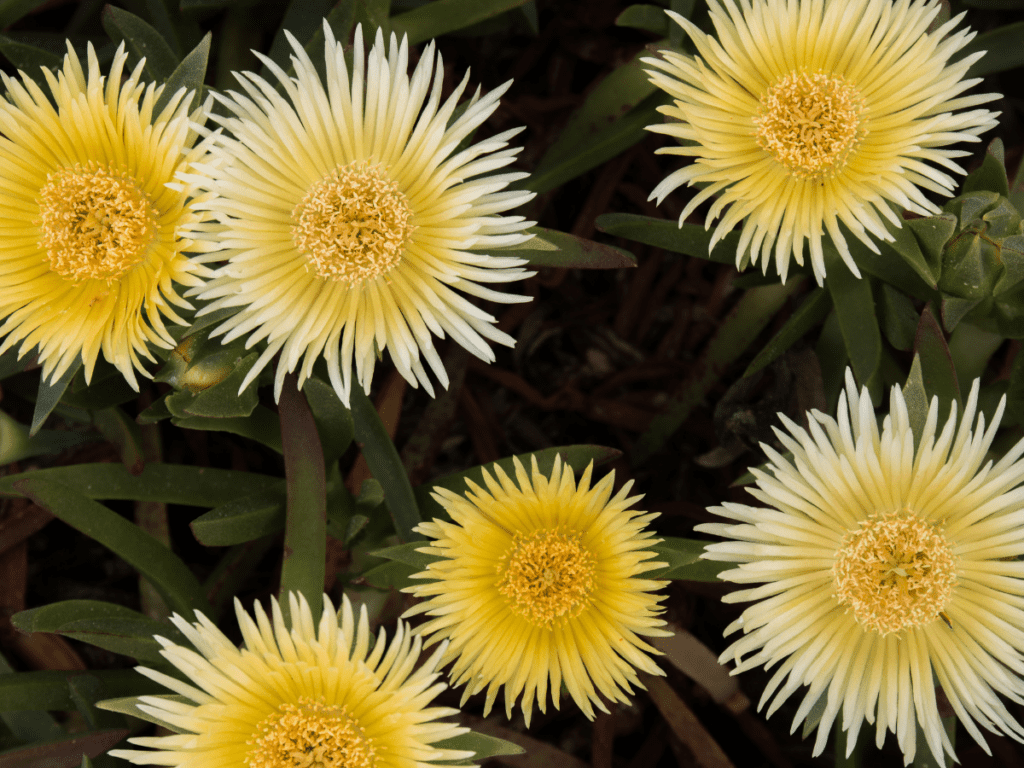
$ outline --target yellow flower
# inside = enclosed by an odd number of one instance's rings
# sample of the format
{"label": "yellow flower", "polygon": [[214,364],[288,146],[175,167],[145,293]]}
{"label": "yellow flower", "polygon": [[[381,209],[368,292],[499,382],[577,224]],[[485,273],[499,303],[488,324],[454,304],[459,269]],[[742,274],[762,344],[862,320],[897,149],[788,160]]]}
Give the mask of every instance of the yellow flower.
{"label": "yellow flower", "polygon": [[942,170],[965,173],[953,159],[970,153],[942,148],[961,141],[976,142],[979,134],[995,126],[997,114],[984,109],[956,112],[999,98],[998,94],[960,95],[981,80],[962,78],[983,51],[949,64],[949,59],[975,36],[965,29],[950,35],[963,13],[929,32],[942,7],[939,0],[744,0],[708,0],[717,40],[676,14],[669,14],[687,33],[699,55],[693,57],[662,50],[660,59],[645,59],[652,82],[672,96],[675,104],[659,109],[672,121],[647,128],[679,139],[683,146],[658,151],[695,159],[663,180],[650,195],[659,202],[682,184],[703,186],[682,211],[679,225],[705,201],[718,195],[707,216],[705,228],[724,213],[711,238],[711,246],[742,222],[736,254],[739,269],[760,259],[766,271],[773,246],[776,266],[784,281],[792,256],[802,266],[806,239],[815,276],[820,285],[825,275],[822,239],[826,232],[849,268],[859,275],[839,223],[875,253],[879,252],[873,239],[892,241],[884,220],[899,228],[902,220],[889,203],[925,216],[940,211],[921,190],[951,195],[955,180]]}
{"label": "yellow flower", "polygon": [[489,362],[495,358],[486,340],[513,346],[514,339],[494,327],[495,319],[456,291],[498,302],[528,302],[528,297],[500,293],[484,285],[528,278],[523,260],[476,252],[520,244],[528,239],[522,217],[496,215],[530,200],[532,192],[501,190],[527,173],[490,173],[513,162],[519,150],[507,146],[519,128],[462,147],[495,108],[510,82],[480,98],[479,89],[460,116],[453,116],[469,74],[442,105],[440,99],[444,68],[429,44],[410,78],[407,73],[408,45],[392,36],[388,52],[380,31],[366,63],[361,30],[357,28],[351,74],[342,47],[325,23],[326,85],[300,44],[292,36],[294,79],[261,55],[279,82],[272,84],[249,72],[238,78],[247,95],[232,92],[218,99],[232,116],[211,118],[228,130],[217,142],[218,167],[203,167],[195,179],[217,195],[204,205],[221,225],[209,259],[228,259],[199,297],[212,301],[199,314],[234,306],[242,309],[213,330],[226,341],[248,335],[248,348],[266,339],[266,349],[241,386],[245,387],[280,352],[274,395],[279,396],[285,374],[300,365],[300,387],[322,353],[335,391],[348,404],[353,375],[368,392],[377,356],[387,348],[399,372],[412,384],[433,392],[423,361],[445,387],[449,381],[432,339],[448,334],[471,353]]}
{"label": "yellow flower", "polygon": [[633,667],[652,674],[663,674],[648,655],[659,653],[639,636],[667,636],[656,591],[667,583],[637,577],[666,564],[651,561],[657,554],[646,548],[660,541],[645,527],[656,515],[627,508],[643,497],[628,497],[632,480],[612,497],[614,472],[590,488],[592,465],[585,470],[577,487],[572,470],[556,458],[550,478],[541,473],[534,457],[531,477],[516,458],[514,482],[495,464],[494,477],[484,469],[483,476],[487,491],[468,479],[466,497],[438,487],[433,495],[453,519],[422,523],[416,530],[434,539],[430,547],[418,551],[442,557],[415,577],[429,580],[405,590],[428,599],[405,614],[425,613],[432,618],[416,629],[433,643],[442,638],[451,640],[441,665],[457,659],[449,675],[458,686],[468,682],[462,702],[487,687],[485,716],[503,684],[507,717],[521,692],[524,718],[529,725],[534,699],[544,713],[549,685],[556,709],[562,682],[583,713],[593,719],[595,707],[607,711],[600,697],[624,702],[633,685],[643,688]]}
{"label": "yellow flower", "polygon": [[254,621],[235,600],[236,613],[244,645],[240,650],[201,613],[194,625],[176,615],[171,620],[198,650],[181,647],[159,636],[163,656],[194,683],[190,684],[141,666],[137,671],[173,690],[177,695],[138,697],[139,710],[176,733],[170,736],[132,738],[130,742],[153,751],[113,750],[110,754],[140,765],[159,765],[180,768],[281,768],[343,765],[347,768],[420,768],[438,761],[472,758],[473,752],[436,748],[433,743],[467,733],[468,729],[437,720],[458,710],[426,706],[445,687],[434,670],[443,648],[415,670],[422,644],[401,621],[390,645],[382,628],[374,644],[364,606],[357,620],[347,597],[338,612],[327,597],[317,626],[305,597],[288,594],[293,626],[288,630],[276,599],[272,603],[272,619],[256,604]]}
{"label": "yellow flower", "polygon": [[940,432],[937,399],[933,399],[921,434],[914,435],[902,391],[893,387],[890,413],[879,428],[866,388],[859,394],[849,371],[846,391],[840,398],[838,420],[812,410],[807,431],[780,415],[787,431],[775,431],[792,460],[763,444],[770,461],[766,471],[752,469],[757,484],[749,491],[764,507],[728,503],[710,510],[734,523],[702,524],[698,529],[730,540],[708,546],[704,558],[741,564],[720,578],[742,584],[763,584],[727,595],[726,602],[753,602],[725,633],[744,632],[720,657],[735,662],[737,672],[759,666],[778,667],[761,700],[761,707],[776,693],[769,715],[800,688],[808,687],[794,719],[794,729],[820,699],[823,707],[814,753],[821,753],[832,725],[841,712],[849,753],[864,722],[874,724],[879,747],[887,729],[895,733],[907,764],[915,757],[917,724],[937,762],[954,752],[940,721],[936,682],[969,733],[988,751],[978,725],[1023,741],[1024,731],[996,695],[1001,693],[1018,702],[1024,694],[1024,561],[1024,487],[1024,440],[997,462],[985,461],[1005,405],[1005,398],[986,430],[984,416],[977,414],[979,384],[976,379],[961,420],[954,408]]}
{"label": "yellow flower", "polygon": [[0,301],[2,353],[20,343],[20,357],[37,347],[44,379],[56,380],[81,357],[88,382],[100,353],[137,389],[136,370],[146,375],[139,357],[154,361],[147,344],[169,349],[175,345],[163,321],[185,324],[172,307],[192,308],[176,291],[175,283],[190,287],[202,286],[206,269],[182,254],[193,244],[181,232],[203,218],[186,207],[194,187],[174,181],[177,172],[206,154],[189,125],[188,105],[192,96],[181,90],[158,115],[153,112],[165,86],[140,83],[143,61],[121,82],[127,56],[122,45],[117,49],[108,77],[102,77],[92,45],[88,49],[88,76],[69,42],[62,70],[55,76],[45,69],[49,95],[22,72],[19,80],[0,73],[8,93],[0,102]]}

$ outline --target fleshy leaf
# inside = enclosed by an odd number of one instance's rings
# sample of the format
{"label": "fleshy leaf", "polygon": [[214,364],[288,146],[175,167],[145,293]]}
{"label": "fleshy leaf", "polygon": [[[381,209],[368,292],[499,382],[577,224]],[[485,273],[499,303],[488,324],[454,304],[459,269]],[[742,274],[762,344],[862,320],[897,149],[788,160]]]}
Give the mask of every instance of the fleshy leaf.
{"label": "fleshy leaf", "polygon": [[920,358],[923,385],[930,396],[938,396],[940,403],[940,417],[949,412],[950,405],[954,400],[961,406],[961,392],[955,368],[945,336],[930,307],[926,307],[921,316],[915,339],[915,352]]}
{"label": "fleshy leaf", "polygon": [[511,256],[526,259],[531,266],[561,267],[583,269],[613,269],[636,266],[636,257],[627,251],[613,246],[599,243],[569,234],[539,227],[534,227],[525,231],[534,233],[539,236],[515,248],[503,249],[494,253],[503,257]]}
{"label": "fleshy leaf", "polygon": [[152,584],[172,609],[187,618],[191,618],[193,609],[210,611],[199,582],[182,560],[169,549],[138,527],[108,508],[70,487],[37,476],[15,481],[14,488],[60,519],[109,549],[134,568]]}
{"label": "fleshy leaf", "polygon": [[180,64],[179,59],[162,35],[143,19],[127,11],[108,4],[101,15],[104,28],[113,41],[124,40],[128,51],[132,52],[138,60],[145,58],[145,71],[155,82],[164,82],[170,78]]}
{"label": "fleshy leaf", "polygon": [[166,81],[165,88],[154,109],[154,114],[159,114],[181,87],[193,93],[189,108],[190,112],[201,105],[212,39],[212,33],[208,32],[194,49],[182,59]]}
{"label": "fleshy leaf", "polygon": [[276,488],[236,499],[215,508],[193,520],[190,525],[193,535],[204,546],[229,546],[243,543],[277,533],[283,528],[285,517],[285,501],[284,484],[280,483]]}
{"label": "fleshy leaf", "polygon": [[701,555],[704,551],[707,542],[673,537],[664,537],[660,543],[648,547],[658,554],[653,560],[669,563],[666,567],[644,573],[643,579],[662,579],[704,581],[717,582],[719,573],[735,567],[730,563],[702,560]]}
{"label": "fleshy leaf", "polygon": [[92,499],[151,501],[202,507],[214,507],[236,498],[267,489],[281,482],[279,478],[253,473],[161,463],[149,463],[141,475],[133,476],[120,464],[90,463],[36,470],[0,478],[0,497],[22,497],[16,486],[18,482],[28,480],[44,480],[65,485]]}
{"label": "fleshy leaf", "polygon": [[43,423],[60,401],[65,392],[79,370],[82,366],[81,357],[76,362],[72,363],[66,371],[56,380],[50,383],[41,377],[38,389],[32,422],[30,429],[30,435],[36,435]]}
{"label": "fleshy leaf", "polygon": [[797,310],[791,316],[779,331],[757,355],[747,368],[743,375],[747,377],[761,370],[777,359],[813,328],[825,320],[832,306],[832,301],[828,291],[819,288],[812,291]]}
{"label": "fleshy leaf", "polygon": [[528,0],[436,0],[431,3],[395,16],[391,20],[392,29],[400,40],[403,35],[408,35],[410,45],[415,45],[447,33],[460,30],[525,4]]}
{"label": "fleshy leaf", "polygon": [[639,29],[663,36],[667,36],[669,32],[669,18],[662,7],[646,4],[636,4],[628,7],[618,15],[615,21],[616,26]]}
{"label": "fleshy leaf", "polygon": [[870,386],[881,362],[881,337],[870,280],[855,277],[832,249],[831,243],[826,243],[827,274],[826,285],[832,297],[844,343],[856,377],[861,384]]}
{"label": "fleshy leaf", "polygon": [[153,637],[158,634],[181,644],[185,644],[185,639],[173,625],[155,620],[123,606],[92,600],[68,600],[16,613],[11,619],[14,626],[25,633],[46,632],[58,634],[143,661],[161,663],[165,661],[159,653],[161,647]]}

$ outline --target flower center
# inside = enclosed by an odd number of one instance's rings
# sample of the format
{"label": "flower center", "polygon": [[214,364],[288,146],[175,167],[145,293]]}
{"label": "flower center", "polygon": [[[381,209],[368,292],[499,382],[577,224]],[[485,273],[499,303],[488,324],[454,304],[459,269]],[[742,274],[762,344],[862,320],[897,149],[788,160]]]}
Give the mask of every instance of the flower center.
{"label": "flower center", "polygon": [[956,560],[949,542],[941,532],[908,510],[876,515],[861,523],[861,529],[845,536],[833,567],[836,595],[840,603],[851,607],[858,622],[884,636],[906,628],[924,625],[937,619],[949,601],[956,582]]}
{"label": "flower center", "polygon": [[758,114],[754,119],[757,143],[795,176],[802,178],[824,178],[833,176],[845,166],[852,151],[867,133],[862,126],[863,100],[857,90],[840,76],[795,71],[789,74],[767,90],[761,99]]}
{"label": "flower center", "polygon": [[157,231],[157,214],[148,196],[128,173],[115,174],[103,167],[84,167],[78,164],[49,174],[39,193],[39,223],[42,235],[39,247],[46,252],[52,270],[68,281],[78,282],[90,279],[104,279],[109,285],[144,260]]}
{"label": "flower center", "polygon": [[312,187],[292,212],[292,234],[296,248],[305,255],[317,276],[328,280],[355,283],[384,274],[399,263],[406,243],[415,228],[411,223],[412,213],[405,196],[380,165],[363,162],[355,162],[338,168]]}
{"label": "flower center", "polygon": [[315,701],[302,696],[296,704],[286,703],[281,705],[277,712],[264,719],[257,727],[258,735],[246,743],[253,747],[243,761],[247,768],[372,768],[377,761],[372,741],[365,736],[357,722],[349,716],[345,707],[327,706],[322,699]]}
{"label": "flower center", "polygon": [[581,534],[551,530],[537,530],[528,536],[516,532],[512,545],[498,564],[498,591],[509,599],[512,610],[532,624],[548,628],[557,619],[576,616],[585,608],[594,585],[595,560],[593,554],[580,544]]}

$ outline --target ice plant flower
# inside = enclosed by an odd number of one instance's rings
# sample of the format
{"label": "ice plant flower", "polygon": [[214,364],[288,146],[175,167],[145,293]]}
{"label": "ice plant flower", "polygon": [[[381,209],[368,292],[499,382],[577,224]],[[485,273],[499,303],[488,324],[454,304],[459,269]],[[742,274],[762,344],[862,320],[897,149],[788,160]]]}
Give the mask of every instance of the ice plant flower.
{"label": "ice plant flower", "polygon": [[846,265],[860,276],[839,223],[874,253],[880,252],[874,240],[893,241],[884,220],[899,228],[902,220],[889,204],[923,215],[940,212],[921,190],[951,195],[956,183],[946,171],[965,172],[953,159],[969,153],[944,147],[960,142],[977,142],[979,134],[995,126],[997,113],[972,107],[1000,98],[997,94],[961,95],[980,80],[963,78],[983,51],[949,62],[975,35],[966,29],[952,33],[964,14],[928,31],[942,8],[937,0],[708,0],[717,40],[677,14],[669,13],[686,32],[697,52],[696,57],[663,50],[660,58],[645,58],[652,81],[675,101],[659,109],[670,121],[647,129],[679,139],[683,145],[658,151],[693,158],[693,162],[667,176],[650,195],[659,202],[682,184],[703,186],[684,208],[679,225],[705,201],[717,195],[706,216],[706,229],[720,216],[710,246],[741,224],[736,254],[738,267],[760,260],[765,271],[772,253],[784,281],[792,258],[802,266],[806,240],[814,274],[820,285],[826,272],[822,238],[827,233]]}
{"label": "ice plant flower", "polygon": [[813,753],[820,753],[840,711],[850,753],[864,722],[874,724],[879,747],[887,729],[895,733],[908,765],[915,757],[918,724],[937,762],[954,751],[943,729],[937,702],[936,681],[968,732],[988,751],[978,726],[1024,741],[1024,730],[999,699],[999,693],[1019,702],[1024,695],[1024,561],[1024,486],[1024,440],[997,462],[985,461],[1005,406],[1005,397],[987,428],[978,408],[979,381],[975,381],[961,419],[955,407],[941,429],[936,398],[915,435],[903,393],[895,386],[880,430],[866,388],[859,394],[849,371],[846,391],[840,398],[837,419],[812,410],[806,431],[780,414],[786,429],[775,432],[791,459],[763,444],[769,459],[767,471],[752,469],[757,484],[749,491],[764,507],[727,503],[710,510],[732,522],[699,525],[698,529],[728,539],[707,547],[704,558],[740,564],[719,578],[751,587],[727,595],[726,602],[752,602],[725,633],[744,632],[720,657],[736,663],[736,673],[758,666],[778,667],[761,698],[761,707],[774,695],[768,715],[800,688],[807,688],[794,720],[794,730],[820,698],[824,705]]}
{"label": "ice plant flower", "polygon": [[54,381],[81,358],[87,382],[101,352],[137,390],[136,371],[145,374],[140,357],[153,362],[148,344],[170,349],[175,343],[164,322],[186,324],[172,306],[191,308],[174,286],[197,287],[208,270],[183,254],[193,243],[182,233],[204,216],[188,209],[189,199],[198,194],[192,186],[174,180],[177,172],[206,154],[188,120],[191,95],[181,90],[157,113],[156,108],[166,86],[141,82],[143,61],[122,81],[127,56],[123,44],[117,48],[108,76],[102,76],[92,45],[87,50],[87,74],[69,42],[62,69],[55,75],[44,68],[49,95],[22,72],[19,78],[0,73],[8,95],[0,100],[0,314],[0,354],[20,344],[19,358],[36,348],[44,379]]}
{"label": "ice plant flower", "polygon": [[591,487],[592,463],[576,483],[572,469],[556,458],[550,477],[541,472],[534,457],[531,476],[516,458],[514,481],[495,463],[492,472],[482,471],[486,490],[470,480],[464,496],[436,486],[433,496],[452,518],[423,523],[415,529],[434,540],[421,551],[441,558],[413,578],[426,580],[405,590],[426,600],[408,611],[405,616],[426,613],[430,618],[415,631],[429,636],[429,644],[447,637],[451,642],[440,663],[456,662],[449,674],[455,685],[467,684],[462,701],[486,688],[485,716],[503,685],[507,717],[522,692],[522,712],[528,725],[535,698],[542,712],[546,711],[548,685],[557,709],[562,682],[581,710],[592,720],[595,707],[607,711],[600,697],[624,702],[633,685],[643,688],[634,670],[663,674],[648,655],[659,653],[640,636],[666,636],[657,592],[666,582],[639,577],[664,565],[649,548],[660,541],[646,526],[656,515],[628,508],[642,496],[629,497],[632,480],[613,496],[614,472]]}
{"label": "ice plant flower", "polygon": [[200,314],[234,306],[241,310],[214,328],[226,342],[246,335],[248,348],[265,339],[267,347],[241,386],[245,387],[280,352],[274,391],[278,397],[286,374],[300,365],[300,388],[322,353],[335,391],[348,404],[353,377],[368,392],[377,356],[387,348],[401,376],[433,393],[423,361],[445,387],[449,381],[432,339],[447,334],[480,359],[494,360],[488,340],[511,346],[515,340],[494,326],[495,319],[458,292],[500,302],[529,301],[485,286],[529,277],[521,259],[480,253],[528,241],[523,217],[498,215],[531,199],[532,192],[501,190],[527,173],[491,173],[513,162],[519,149],[507,147],[519,128],[461,147],[496,107],[511,81],[481,97],[478,89],[460,116],[453,116],[469,74],[441,104],[443,68],[431,42],[410,77],[407,72],[409,46],[392,35],[389,50],[380,31],[366,61],[361,29],[356,30],[351,73],[342,47],[325,23],[326,84],[297,40],[290,36],[295,79],[258,53],[278,82],[270,83],[248,71],[237,78],[245,92],[218,97],[230,116],[212,118],[227,129],[214,151],[221,163],[196,178],[217,196],[204,205],[221,225],[211,258],[228,259],[199,297],[212,301]]}
{"label": "ice plant flower", "polygon": [[236,614],[244,644],[240,650],[198,611],[195,625],[176,615],[172,621],[196,648],[192,650],[158,637],[164,657],[192,681],[192,685],[142,666],[136,670],[179,695],[137,697],[138,712],[173,731],[176,735],[132,738],[130,742],[148,750],[116,750],[109,753],[138,765],[158,765],[179,768],[423,768],[436,762],[472,758],[472,751],[436,748],[433,743],[465,733],[469,730],[437,719],[458,713],[456,709],[426,706],[446,685],[435,682],[439,674],[434,671],[443,648],[416,669],[422,644],[401,621],[390,645],[382,628],[371,650],[372,639],[365,606],[357,619],[347,596],[338,611],[327,597],[317,624],[305,598],[289,592],[292,626],[289,630],[276,599],[272,603],[271,619],[256,603],[255,620],[235,601]]}

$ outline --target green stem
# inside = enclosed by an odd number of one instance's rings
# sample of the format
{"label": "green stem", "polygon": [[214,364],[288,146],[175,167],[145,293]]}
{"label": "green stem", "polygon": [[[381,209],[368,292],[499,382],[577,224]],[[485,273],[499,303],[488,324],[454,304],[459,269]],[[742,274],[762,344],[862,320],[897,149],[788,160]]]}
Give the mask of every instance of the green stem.
{"label": "green stem", "polygon": [[786,284],[757,287],[747,291],[724,319],[689,378],[665,414],[654,420],[649,428],[636,443],[631,459],[634,466],[639,465],[659,450],[675,431],[679,429],[693,411],[705,398],[712,388],[722,377],[727,367],[740,357],[756,339],[790,296],[797,292],[803,283],[803,279],[792,279]]}
{"label": "green stem", "polygon": [[289,374],[285,380],[279,406],[286,479],[287,499],[284,546],[280,591],[285,619],[289,620],[287,593],[292,590],[304,594],[315,618],[321,613],[325,574],[326,542],[326,482],[323,452],[315,422],[305,398],[298,390],[295,374]]}
{"label": "green stem", "polygon": [[[158,501],[135,501],[134,517],[137,525],[171,550],[171,543],[166,503]],[[140,604],[143,612],[152,619],[163,620],[170,616],[169,608],[154,586],[142,576],[139,576]],[[159,425],[154,423],[138,427],[141,440],[142,455],[146,463],[162,463],[163,456]],[[151,398],[147,393],[140,404],[140,411],[150,404]]]}

